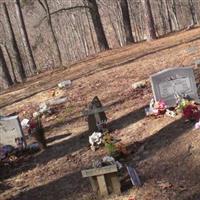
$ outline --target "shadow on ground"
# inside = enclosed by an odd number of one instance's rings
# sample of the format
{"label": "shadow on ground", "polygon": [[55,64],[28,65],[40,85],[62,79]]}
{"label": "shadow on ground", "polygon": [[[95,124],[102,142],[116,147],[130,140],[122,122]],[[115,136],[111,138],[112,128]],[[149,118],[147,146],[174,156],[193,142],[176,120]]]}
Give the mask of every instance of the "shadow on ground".
{"label": "shadow on ground", "polygon": [[[6,179],[21,173],[32,169],[41,164],[45,164],[50,161],[54,159],[58,159],[64,156],[70,155],[71,154],[76,151],[86,148],[85,150],[90,147],[89,146],[88,138],[91,133],[87,132],[89,131],[85,131],[77,135],[73,136],[73,134],[69,137],[68,134],[60,135],[61,136],[56,136],[48,140],[52,140],[56,141],[54,140],[61,138],[70,137],[69,138],[60,142],[48,147],[46,150],[35,155],[30,159],[29,160],[22,163],[17,167],[10,169],[7,168],[1,171],[0,170],[1,180]],[[140,120],[144,117],[144,107],[142,107],[117,119],[113,121],[108,125],[112,130],[125,128],[127,126]],[[61,126],[60,123],[59,126]]]}
{"label": "shadow on ground", "polygon": [[[83,193],[87,194],[91,192],[91,188],[88,180],[81,177],[80,170],[67,175],[57,180],[51,182],[45,185],[39,186],[30,190],[22,192],[16,196],[10,199],[14,200],[37,199],[45,200],[46,199],[51,200],[55,199],[59,200],[64,199],[68,199],[73,200],[81,198]],[[133,163],[129,163],[137,166],[138,163],[146,158],[153,156],[156,152],[167,146],[174,142],[177,138],[191,130],[192,126],[191,124],[186,124],[182,118],[171,123],[159,131],[155,134],[143,140],[132,155],[131,156],[139,155],[140,159]],[[60,143],[56,144],[40,154],[35,159],[37,164],[45,163],[53,159],[57,159],[61,157],[88,146],[88,138],[89,134],[87,131],[80,134]],[[121,129],[129,125],[138,121],[144,117],[144,106],[111,122],[109,125],[112,129]],[[157,166],[152,169],[151,175],[156,174],[158,170],[160,170],[161,164],[152,162],[152,166]],[[153,177],[147,174],[150,172],[146,170],[143,180],[148,182],[148,179]],[[141,145],[144,145],[144,151],[148,151],[148,154],[143,154],[143,152],[138,153],[139,148],[141,148]],[[195,193],[192,200],[198,200],[198,194]],[[197,174],[196,170],[190,172],[191,175]],[[165,174],[161,174],[160,176],[165,178],[168,176]],[[134,148],[136,144],[132,144],[129,148]],[[84,191],[81,195],[79,191]],[[80,187],[74,187],[78,185]],[[192,198],[188,197],[188,200]]]}
{"label": "shadow on ground", "polygon": [[[80,171],[78,171],[69,174],[57,180],[56,180],[44,185],[36,187],[27,191],[21,192],[16,196],[9,199],[10,200],[37,200],[35,199],[42,200],[59,200],[63,199],[68,200],[74,200],[81,199],[81,198],[84,193],[88,193],[92,192],[90,185],[87,179],[83,179],[82,180]],[[74,185],[79,185],[79,187],[74,187]],[[79,192],[82,191],[81,193]]]}
{"label": "shadow on ground", "polygon": [[[92,194],[91,186],[90,185],[88,179],[84,179],[81,177],[80,170],[67,175],[59,179],[44,185],[22,192],[18,195],[10,199],[15,200],[27,200],[25,199],[34,200],[32,199],[51,200],[55,199],[59,200],[63,199],[70,200],[74,200],[81,199],[86,194]],[[176,167],[176,162],[183,159],[182,158],[185,154],[177,156],[175,163],[173,159],[171,160],[166,160],[163,162],[169,163],[173,163],[169,167],[168,171],[162,168],[162,163],[152,160],[151,165],[144,169],[145,173],[143,181],[148,183],[148,179],[162,180],[163,179],[168,181],[173,184],[174,188],[181,186],[181,180],[188,177],[186,185],[188,187],[194,186],[199,183],[193,180],[194,176],[199,174],[199,170],[196,168],[188,169],[188,173],[185,173],[185,178],[182,175],[186,169],[187,171],[187,165],[182,167],[182,169]],[[153,155],[162,148],[163,148],[175,141],[177,138],[186,133],[190,130],[192,126],[188,124],[184,124],[184,122],[181,118],[180,120],[175,121],[163,128],[158,132],[155,135],[151,136],[143,141],[143,145],[145,145],[145,149],[149,150],[149,157]],[[183,193],[179,194],[176,190],[173,188],[163,194],[173,200],[199,200],[199,192],[194,191],[192,195],[188,196]],[[122,186],[124,191],[131,188],[130,182],[128,179],[127,184]],[[114,122],[118,124],[119,121],[123,122],[127,118],[124,116]],[[141,160],[147,158],[142,156]],[[133,115],[128,114],[128,118]],[[139,192],[143,191],[142,187]],[[163,195],[162,191],[159,195]],[[74,187],[78,185],[80,187]],[[151,170],[148,168],[150,166]]]}
{"label": "shadow on ground", "polygon": [[0,195],[3,191],[4,193],[7,189],[8,190],[12,188],[8,185],[4,183],[0,183]]}
{"label": "shadow on ground", "polygon": [[[165,194],[169,199],[176,200],[199,200],[200,195],[199,191],[191,190],[197,186],[200,186],[199,183],[200,171],[197,165],[197,161],[194,161],[193,154],[184,150],[180,150],[174,151],[169,146],[173,143],[180,137],[186,134],[196,134],[191,132],[193,124],[189,123],[185,123],[183,119],[179,119],[171,123],[163,128],[153,135],[139,142],[134,143],[129,146],[129,149],[133,151],[128,159],[129,164],[137,168],[138,172],[139,172],[143,183],[147,183],[146,187],[151,180],[158,181],[163,180],[168,182],[172,184],[172,187],[169,188]],[[187,143],[183,143],[182,145],[187,145],[182,149],[186,149],[190,147],[192,140]],[[190,196],[185,197],[185,191],[182,191],[182,188],[186,188],[186,192],[190,190]],[[167,149],[165,153],[161,155],[162,154],[158,152],[163,149]],[[155,187],[159,187],[157,183],[155,183]],[[193,195],[191,195],[191,191],[193,191]],[[167,155],[167,157],[164,156]]]}
{"label": "shadow on ground", "polygon": [[[181,118],[171,123],[164,127],[156,133],[148,137],[143,140],[132,144],[128,146],[128,148],[132,153],[133,151],[134,156],[138,156],[139,154],[140,160],[142,160],[154,154],[162,148],[163,148],[175,141],[177,138],[186,133],[193,128],[193,124],[185,123],[184,119]],[[142,146],[143,151],[141,152],[140,153],[140,149]],[[144,153],[145,151],[145,155]]]}
{"label": "shadow on ground", "polygon": [[188,195],[182,199],[185,200],[200,200],[200,192],[196,192],[191,195]]}

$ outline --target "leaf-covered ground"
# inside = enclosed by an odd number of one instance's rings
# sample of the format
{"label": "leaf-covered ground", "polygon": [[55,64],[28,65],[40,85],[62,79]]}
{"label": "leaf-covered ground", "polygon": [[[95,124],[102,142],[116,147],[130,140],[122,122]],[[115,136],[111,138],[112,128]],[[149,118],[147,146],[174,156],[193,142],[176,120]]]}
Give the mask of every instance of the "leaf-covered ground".
{"label": "leaf-covered ground", "polygon": [[[154,41],[131,45],[124,48],[107,51],[66,68],[44,73],[30,79],[24,85],[20,85],[0,95],[0,112],[6,115],[17,111],[21,119],[30,117],[31,113],[35,111],[40,103],[53,98],[67,97],[66,103],[55,108],[55,115],[43,118],[49,149],[27,157],[17,162],[14,166],[1,169],[0,190],[0,199],[25,200],[41,199],[74,200],[80,199],[87,200],[94,199],[89,182],[90,181],[81,177],[81,170],[90,166],[93,159],[106,154],[105,149],[101,148],[94,153],[89,149],[88,140],[87,123],[81,112],[94,96],[98,96],[107,109],[106,113],[109,119],[109,126],[112,130],[112,135],[123,142],[131,152],[127,158],[126,162],[134,166],[141,177],[143,184],[142,188],[126,187],[121,196],[112,196],[106,199],[126,200],[130,199],[141,200],[200,200],[200,167],[199,163],[200,157],[200,132],[193,129],[193,125],[185,123],[181,116],[174,118],[163,116],[159,118],[149,118],[145,117],[144,109],[152,97],[151,87],[148,81],[149,75],[166,68],[193,65],[195,61],[200,58],[200,29],[194,29]],[[132,90],[131,84],[143,79],[147,80],[147,85],[144,89]],[[73,81],[72,86],[64,90],[59,90],[56,85],[61,81],[68,79]]]}

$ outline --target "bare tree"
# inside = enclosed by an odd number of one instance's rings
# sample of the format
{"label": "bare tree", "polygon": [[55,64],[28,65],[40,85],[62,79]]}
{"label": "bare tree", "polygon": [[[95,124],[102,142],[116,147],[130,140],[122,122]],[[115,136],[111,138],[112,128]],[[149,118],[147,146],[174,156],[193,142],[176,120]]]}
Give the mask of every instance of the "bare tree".
{"label": "bare tree", "polygon": [[134,40],[132,32],[130,18],[129,13],[129,9],[127,0],[120,0],[120,4],[122,12],[123,17],[122,21],[123,20],[124,27],[126,38],[126,42],[127,44],[130,43],[134,42]]}
{"label": "bare tree", "polygon": [[167,19],[169,26],[170,32],[172,32],[173,31],[172,22],[170,15],[169,7],[168,2],[168,0],[164,0],[165,11]]}
{"label": "bare tree", "polygon": [[177,13],[176,4],[175,0],[172,0],[172,11],[170,12],[171,14],[171,16],[173,20],[175,30],[179,30],[180,28],[179,22],[177,17]]}
{"label": "bare tree", "polygon": [[11,55],[6,44],[7,43],[3,44],[0,44],[2,48],[2,49],[6,54],[8,58],[10,67],[12,72],[12,75],[13,79],[12,79],[14,84],[17,83],[18,83],[17,78],[15,72],[15,68],[12,60]]}
{"label": "bare tree", "polygon": [[188,0],[189,2],[188,1],[190,10],[191,13],[192,21],[193,24],[197,24],[198,23],[195,9],[193,0]]}
{"label": "bare tree", "polygon": [[89,5],[89,7],[91,15],[95,30],[97,37],[98,43],[101,51],[109,49],[109,47],[105,33],[103,27],[101,19],[99,12],[98,7],[96,0],[87,0],[87,3],[85,0],[84,3]]}
{"label": "bare tree", "polygon": [[165,12],[162,11],[165,10],[164,6],[163,1],[162,1],[158,2],[158,4],[159,14],[161,19],[163,32],[165,35],[167,32],[167,25],[166,21]]}
{"label": "bare tree", "polygon": [[1,46],[0,47],[0,68],[2,68],[3,76],[4,81],[5,81],[7,86],[9,86],[13,85],[13,82],[8,69],[5,59],[3,53]]}
{"label": "bare tree", "polygon": [[44,10],[46,14],[47,20],[52,34],[53,40],[56,48],[57,56],[59,61],[59,65],[58,63],[59,67],[61,65],[62,67],[63,63],[62,60],[61,53],[58,43],[55,33],[52,22],[51,14],[49,6],[47,0],[43,0],[45,1],[43,3],[42,0],[38,0],[38,1]]}
{"label": "bare tree", "polygon": [[31,69],[33,72],[37,70],[36,66],[32,51],[28,36],[24,20],[21,8],[20,1],[21,0],[14,0],[15,8],[18,20],[20,30],[24,46],[26,51],[26,56],[27,54],[29,64]]}
{"label": "bare tree", "polygon": [[[13,53],[16,63],[15,61],[15,66],[19,74],[19,76],[22,82],[26,77],[25,70],[26,69],[24,69],[20,53],[15,36],[11,22],[10,18],[6,4],[7,3],[3,3],[2,8],[3,8],[4,16],[8,32],[8,36],[11,43],[12,55]],[[10,56],[11,61],[12,63],[12,60]]]}
{"label": "bare tree", "polygon": [[150,1],[148,0],[142,0],[144,10],[145,18],[146,26],[147,38],[148,42],[149,40],[153,40],[156,39],[156,34],[154,22],[153,16],[151,8]]}

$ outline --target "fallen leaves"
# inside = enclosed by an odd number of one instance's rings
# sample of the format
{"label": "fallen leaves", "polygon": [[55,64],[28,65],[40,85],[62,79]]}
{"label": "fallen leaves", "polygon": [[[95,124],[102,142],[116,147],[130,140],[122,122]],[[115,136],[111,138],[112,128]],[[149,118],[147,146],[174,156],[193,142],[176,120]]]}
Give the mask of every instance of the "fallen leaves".
{"label": "fallen leaves", "polygon": [[163,180],[161,181],[157,181],[158,186],[163,190],[169,189],[172,188],[172,184],[167,181]]}

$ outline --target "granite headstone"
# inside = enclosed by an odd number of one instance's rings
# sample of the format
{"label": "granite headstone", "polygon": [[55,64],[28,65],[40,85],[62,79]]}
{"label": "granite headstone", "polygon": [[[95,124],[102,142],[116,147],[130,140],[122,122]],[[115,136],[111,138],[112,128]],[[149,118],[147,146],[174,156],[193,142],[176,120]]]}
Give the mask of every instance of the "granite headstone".
{"label": "granite headstone", "polygon": [[164,70],[150,76],[151,83],[154,97],[155,101],[164,100],[168,107],[170,107],[175,106],[176,102],[175,94],[176,95],[186,95],[198,102],[200,102],[199,101],[195,79],[192,67],[184,67],[180,68],[172,68]]}
{"label": "granite headstone", "polygon": [[11,145],[14,147],[22,147],[26,146],[26,142],[25,139],[21,126],[18,116],[12,116],[8,117],[0,117],[0,144],[3,145]]}

